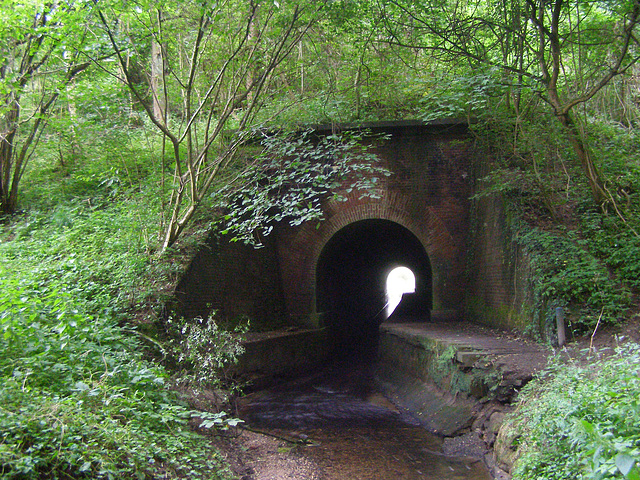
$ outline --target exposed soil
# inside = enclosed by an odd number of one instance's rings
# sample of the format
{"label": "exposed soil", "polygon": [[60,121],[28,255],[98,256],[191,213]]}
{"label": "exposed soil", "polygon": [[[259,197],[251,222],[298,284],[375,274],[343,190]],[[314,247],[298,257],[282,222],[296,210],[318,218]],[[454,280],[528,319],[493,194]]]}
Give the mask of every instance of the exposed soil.
{"label": "exposed soil", "polygon": [[[445,457],[438,443],[430,443],[420,442],[421,452],[407,450],[402,443],[403,452],[390,454],[388,450],[380,450],[378,437],[373,441],[368,441],[366,432],[353,431],[339,440],[339,444],[324,448],[331,440],[325,437],[322,442],[317,441],[319,433],[315,432],[313,442],[283,440],[269,435],[245,430],[237,437],[217,441],[216,446],[223,454],[240,480],[394,480],[412,479],[489,480],[488,474],[473,472],[472,468],[482,463],[481,458],[460,457],[456,458],[448,458],[447,464],[436,465],[430,462],[431,458]],[[386,441],[392,445],[402,439],[395,437]]]}
{"label": "exposed soil", "polygon": [[265,480],[317,480],[321,479],[319,468],[314,462],[306,458],[301,452],[304,447],[300,444],[265,434],[244,429],[238,436],[219,437],[214,444],[227,461],[238,479],[245,480],[252,480],[256,479]]}
{"label": "exposed soil", "polygon": [[[484,450],[478,450],[479,455],[470,457],[459,451],[444,453],[442,440],[412,426],[402,430],[374,430],[364,427],[338,431],[331,429],[318,429],[290,434],[288,438],[269,433],[244,430],[236,437],[216,440],[216,445],[230,464],[238,479],[245,480],[419,480],[490,480],[490,476],[482,465]],[[465,447],[465,454],[470,449]]]}

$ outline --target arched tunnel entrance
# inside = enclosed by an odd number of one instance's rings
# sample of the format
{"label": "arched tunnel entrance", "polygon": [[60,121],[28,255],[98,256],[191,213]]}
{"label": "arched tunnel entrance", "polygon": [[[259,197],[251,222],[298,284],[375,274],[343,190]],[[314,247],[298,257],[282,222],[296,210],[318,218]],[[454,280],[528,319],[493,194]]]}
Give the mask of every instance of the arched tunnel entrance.
{"label": "arched tunnel entrance", "polygon": [[428,320],[432,304],[432,276],[429,258],[423,246],[416,236],[403,226],[388,220],[373,219],[355,222],[341,229],[327,242],[319,257],[316,272],[316,307],[334,342],[336,353],[374,354],[377,342],[379,324],[387,319],[387,280],[391,271],[398,267],[407,267],[415,276],[415,293],[405,295],[390,320]]}

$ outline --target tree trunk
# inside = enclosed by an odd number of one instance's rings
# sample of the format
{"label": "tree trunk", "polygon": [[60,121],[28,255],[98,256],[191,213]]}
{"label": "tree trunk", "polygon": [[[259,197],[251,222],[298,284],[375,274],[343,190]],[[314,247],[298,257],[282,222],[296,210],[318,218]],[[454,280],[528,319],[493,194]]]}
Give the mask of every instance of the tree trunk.
{"label": "tree trunk", "polygon": [[158,41],[154,38],[151,44],[151,87],[153,98],[153,113],[157,120],[162,123],[165,123],[166,102],[164,92],[164,62],[162,50],[162,47]]}
{"label": "tree trunk", "polygon": [[581,165],[590,187],[594,201],[598,206],[602,206],[605,202],[607,198],[605,187],[601,175],[593,161],[587,146],[571,115],[568,113],[557,116],[567,132],[569,140],[573,148],[577,158]]}
{"label": "tree trunk", "polygon": [[150,83],[153,99],[153,106],[152,113],[160,124],[166,124],[166,112],[167,106],[164,81],[165,69],[165,62],[163,48],[161,41],[163,16],[161,10],[157,10],[158,37],[153,36],[151,40],[151,57],[150,62],[151,74]]}
{"label": "tree trunk", "polygon": [[14,213],[17,207],[17,197],[15,191],[16,189],[12,187],[12,177],[14,154],[14,143],[16,131],[15,129],[19,114],[19,108],[14,105],[9,105],[8,110],[5,114],[0,123],[0,211],[3,213]]}

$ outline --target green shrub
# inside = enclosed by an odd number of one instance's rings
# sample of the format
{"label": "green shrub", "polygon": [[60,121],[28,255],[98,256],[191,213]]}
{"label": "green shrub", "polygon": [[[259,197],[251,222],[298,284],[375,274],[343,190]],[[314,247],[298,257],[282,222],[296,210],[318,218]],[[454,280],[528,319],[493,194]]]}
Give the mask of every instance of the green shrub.
{"label": "green shrub", "polygon": [[[640,292],[640,236],[635,232],[616,215],[605,215],[593,210],[586,210],[581,216],[581,227],[585,237],[590,240],[585,243],[595,255],[603,259],[610,268],[616,273],[620,280],[637,292]],[[636,212],[630,210],[627,222],[639,224],[638,219],[632,215]],[[635,229],[640,229],[637,224]]]}
{"label": "green shrub", "polygon": [[568,307],[570,326],[576,335],[592,330],[599,320],[604,324],[614,324],[623,318],[630,305],[631,295],[630,291],[610,274],[607,265],[592,254],[589,248],[590,241],[578,238],[576,232],[566,230],[556,233],[548,232],[529,226],[521,229],[515,234],[516,242],[522,245],[529,257],[532,272],[534,297],[541,312],[547,306],[559,306]]}
{"label": "green shrub", "polygon": [[59,291],[44,293],[11,280],[1,280],[0,287],[0,474],[7,479],[54,478],[224,478],[222,462],[203,438],[190,430],[187,423],[194,413],[179,403],[177,397],[164,387],[166,373],[142,358],[136,336],[124,330],[108,318],[91,316],[79,310],[70,294]]}
{"label": "green shrub", "polygon": [[547,480],[626,479],[640,480],[640,344],[627,344],[618,348],[614,355],[587,364],[555,365],[523,389],[520,403],[515,413],[516,423],[519,433],[521,455],[516,464],[514,479],[524,480],[543,479]]}
{"label": "green shrub", "polygon": [[169,319],[167,323],[173,336],[173,352],[178,364],[182,367],[178,375],[178,382],[195,389],[208,388],[233,388],[233,382],[226,382],[223,386],[223,381],[228,380],[225,369],[228,365],[237,363],[238,359],[244,352],[244,348],[239,341],[239,336],[247,332],[249,328],[249,322],[236,326],[233,332],[219,327],[213,314],[206,319],[196,318],[188,321],[183,319],[176,321]]}
{"label": "green shrub", "polygon": [[[137,157],[125,152],[121,160],[122,169],[103,168],[108,161],[96,160],[95,164],[83,165],[82,173],[71,164],[61,170],[45,168],[45,160],[33,164],[41,168],[26,173],[25,201],[29,202],[30,212],[4,219],[0,227],[0,420],[0,478],[15,479],[120,478],[124,479],[181,478],[219,479],[228,477],[224,463],[205,437],[195,433],[189,425],[197,415],[203,428],[233,425],[222,413],[193,412],[165,385],[169,377],[162,367],[145,360],[136,330],[130,326],[130,311],[142,308],[158,286],[172,283],[177,267],[166,260],[150,258],[159,216],[157,192],[153,179],[144,177],[145,166],[135,167]],[[153,268],[153,283],[146,284]]]}

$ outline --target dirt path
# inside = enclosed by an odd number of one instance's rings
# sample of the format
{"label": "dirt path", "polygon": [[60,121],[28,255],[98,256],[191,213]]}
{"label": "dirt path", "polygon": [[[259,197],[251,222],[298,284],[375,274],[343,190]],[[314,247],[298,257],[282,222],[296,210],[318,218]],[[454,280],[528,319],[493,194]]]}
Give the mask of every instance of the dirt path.
{"label": "dirt path", "polygon": [[248,430],[243,430],[238,437],[223,437],[215,442],[216,446],[230,465],[239,480],[321,480],[319,466],[302,454],[303,446],[267,435],[253,432]]}

